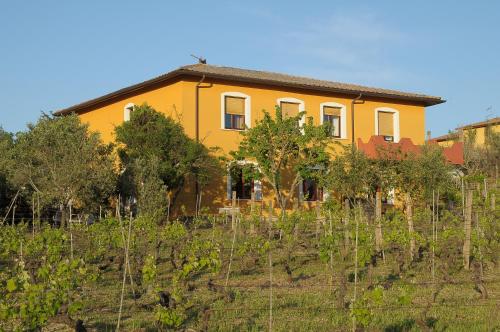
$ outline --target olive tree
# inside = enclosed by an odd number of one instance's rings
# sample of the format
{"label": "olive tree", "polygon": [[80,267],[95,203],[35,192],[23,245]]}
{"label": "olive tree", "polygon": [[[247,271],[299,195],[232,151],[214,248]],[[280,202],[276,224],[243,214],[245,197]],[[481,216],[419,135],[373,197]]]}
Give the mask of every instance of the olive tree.
{"label": "olive tree", "polygon": [[[330,159],[327,149],[329,140],[328,135],[329,129],[325,126],[315,126],[312,122],[312,118],[308,118],[305,124],[301,124],[301,119],[305,116],[305,112],[301,112],[295,116],[286,117],[283,113],[277,106],[273,117],[268,111],[263,111],[263,117],[250,128],[242,132],[243,137],[238,150],[231,153],[235,160],[249,160],[257,163],[259,176],[272,187],[277,202],[283,212],[286,208],[288,203],[294,196],[300,181],[305,178],[316,180],[322,177],[319,175],[326,171]],[[289,182],[289,188],[285,188],[287,176],[291,178]]]}
{"label": "olive tree", "polygon": [[[143,104],[134,108],[130,120],[120,125],[115,128],[116,140],[119,146],[118,153],[121,162],[122,172],[121,182],[123,193],[141,199],[151,199],[151,195],[145,193],[144,182],[140,179],[147,173],[149,179],[158,178],[160,182],[152,187],[163,186],[165,190],[161,190],[163,196],[168,190],[172,195],[172,204],[174,204],[178,195],[190,177],[201,187],[206,184],[212,175],[220,170],[219,160],[212,156],[212,150],[187,136],[181,124],[159,112],[147,104]],[[145,202],[139,202],[139,205],[145,206]],[[148,164],[154,164],[154,167],[149,167]],[[151,169],[145,171],[144,166]],[[159,201],[163,199],[158,197]]]}
{"label": "olive tree", "polygon": [[62,224],[66,223],[67,207],[71,204],[76,207],[89,210],[95,209],[100,204],[105,204],[108,197],[113,193],[115,186],[114,159],[112,153],[112,146],[103,144],[98,133],[89,131],[88,125],[81,123],[76,115],[58,117],[42,114],[37,123],[28,125],[28,130],[17,134],[14,151],[15,167],[12,176],[12,181],[20,187],[30,188],[39,195],[42,206],[47,207],[60,208],[62,212]]}

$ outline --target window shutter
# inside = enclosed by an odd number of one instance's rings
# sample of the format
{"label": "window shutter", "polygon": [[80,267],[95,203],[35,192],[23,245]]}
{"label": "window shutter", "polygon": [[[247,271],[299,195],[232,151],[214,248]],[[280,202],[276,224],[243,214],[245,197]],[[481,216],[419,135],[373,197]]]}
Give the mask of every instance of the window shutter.
{"label": "window shutter", "polygon": [[379,110],[378,115],[378,135],[387,136],[394,136],[393,119],[393,113],[387,112],[380,112]]}
{"label": "window shutter", "polygon": [[323,109],[323,114],[326,115],[336,116],[340,117],[341,115],[341,109],[340,107],[324,106]]}
{"label": "window shutter", "polygon": [[226,114],[241,115],[245,115],[245,98],[238,97],[226,96],[225,99],[225,110]]}
{"label": "window shutter", "polygon": [[255,200],[262,200],[262,184],[260,180],[254,180],[254,188]]}
{"label": "window shutter", "polygon": [[231,175],[229,170],[228,169],[227,180],[227,190],[226,188],[227,195],[227,199],[232,199],[232,180]]}
{"label": "window shutter", "polygon": [[333,125],[332,131],[332,135],[336,137],[340,137],[340,125],[341,125],[340,121],[340,117],[338,116],[334,116],[332,119],[332,127]]}
{"label": "window shutter", "polygon": [[131,109],[129,108],[125,108],[124,111],[124,119],[125,123],[126,121],[130,121],[130,117]]}
{"label": "window shutter", "polygon": [[329,199],[330,195],[330,192],[326,190],[324,190],[322,195],[323,197],[322,196],[322,201],[325,202]]}
{"label": "window shutter", "polygon": [[299,104],[297,103],[285,102],[281,102],[280,105],[282,112],[284,118],[297,116],[299,112]]}

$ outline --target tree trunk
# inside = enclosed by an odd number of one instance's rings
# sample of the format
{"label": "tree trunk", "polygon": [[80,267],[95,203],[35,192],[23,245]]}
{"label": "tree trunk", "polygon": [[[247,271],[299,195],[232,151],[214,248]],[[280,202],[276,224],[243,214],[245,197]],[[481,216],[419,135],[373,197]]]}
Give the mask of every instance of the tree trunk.
{"label": "tree trunk", "polygon": [[67,218],[68,220],[67,212],[65,206],[61,206],[61,215],[60,228],[66,228],[67,224]]}
{"label": "tree trunk", "polygon": [[413,202],[410,194],[408,192],[406,195],[406,214],[408,227],[408,231],[410,236],[410,260],[413,261],[414,257],[416,244],[414,236],[413,214]]}
{"label": "tree trunk", "polygon": [[344,227],[344,251],[345,249],[346,251],[349,246],[349,226],[350,210],[350,206],[349,199],[346,198],[344,201],[344,215],[343,219]]}
{"label": "tree trunk", "polygon": [[381,222],[382,216],[382,207],[381,192],[377,190],[376,194],[375,211],[375,219],[376,223],[375,234],[375,240],[376,252],[379,253],[382,249],[383,243],[382,226]]}
{"label": "tree trunk", "polygon": [[470,257],[471,235],[472,211],[473,190],[467,188],[465,199],[465,208],[464,225],[465,237],[463,247],[463,258],[464,268],[469,271],[470,265]]}

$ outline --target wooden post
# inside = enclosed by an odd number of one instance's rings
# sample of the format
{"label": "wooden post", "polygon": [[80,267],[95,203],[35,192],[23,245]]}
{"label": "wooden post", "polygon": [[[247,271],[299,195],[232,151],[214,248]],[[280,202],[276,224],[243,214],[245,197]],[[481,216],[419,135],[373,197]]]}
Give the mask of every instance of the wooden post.
{"label": "wooden post", "polygon": [[34,240],[35,232],[35,200],[33,195],[32,197],[32,237]]}
{"label": "wooden post", "polygon": [[[228,264],[228,270],[226,275],[225,286],[226,288],[228,285],[228,284],[231,268],[233,256],[234,248],[237,234],[237,230],[238,222],[236,222],[235,226],[233,229],[233,236],[231,246],[229,263]],[[235,192],[233,192],[233,199],[234,201]],[[234,217],[234,212],[233,214],[233,219]]]}
{"label": "wooden post", "polygon": [[269,210],[268,223],[268,227],[270,233],[272,230],[272,226],[273,210],[273,202],[271,199],[269,202]]}
{"label": "wooden post", "polygon": [[38,225],[40,231],[41,223],[40,206],[40,196],[38,192],[37,193],[37,213]]}
{"label": "wooden post", "polygon": [[253,191],[251,194],[251,209],[250,228],[250,235],[255,235],[255,223],[254,225],[255,217],[255,194]]}
{"label": "wooden post", "polygon": [[432,261],[431,268],[432,281],[434,282],[435,278],[435,222],[436,210],[435,197],[435,193],[433,189],[432,194],[432,218],[431,216],[432,224],[432,250],[431,257]]}
{"label": "wooden post", "polygon": [[[359,228],[360,206],[358,202],[358,206],[355,209],[354,213],[355,227],[355,257],[354,282],[353,303],[353,310],[356,305],[357,295],[358,270],[358,240]],[[351,330],[356,331],[356,318],[353,314],[352,319],[353,325]]]}
{"label": "wooden post", "polygon": [[496,206],[495,197],[495,193],[491,193],[490,198],[490,203],[492,212],[493,211],[495,211]]}
{"label": "wooden post", "polygon": [[344,201],[344,215],[343,219],[344,227],[344,248],[346,251],[349,246],[350,241],[349,240],[349,227],[350,209],[350,205],[349,200],[347,197]]}
{"label": "wooden post", "polygon": [[464,218],[465,216],[465,189],[464,180],[462,176],[461,181],[461,185],[462,201],[462,211]]}
{"label": "wooden post", "polygon": [[318,245],[319,245],[319,241],[320,225],[321,219],[320,221],[321,215],[320,203],[318,201],[315,208],[316,212],[316,222],[315,237]]}
{"label": "wooden post", "polygon": [[170,193],[167,193],[167,223],[169,222],[170,216],[170,210],[171,202]]}
{"label": "wooden post", "polygon": [[269,283],[270,281],[269,290],[269,331],[271,332],[272,330],[273,314],[272,316],[273,308],[273,274],[272,272],[273,268],[271,251],[272,231],[273,206],[273,202],[271,199],[269,202],[269,230],[268,235],[269,247],[268,251],[269,269]]}
{"label": "wooden post", "polygon": [[232,194],[231,214],[231,227],[233,232],[236,226],[236,191],[233,191]]}
{"label": "wooden post", "polygon": [[464,224],[465,236],[463,248],[463,258],[464,268],[469,271],[470,265],[470,256],[471,234],[472,210],[473,190],[467,189],[466,193],[465,202],[465,211]]}
{"label": "wooden post", "polygon": [[406,195],[406,215],[408,227],[408,231],[410,235],[410,260],[413,261],[415,252],[416,242],[414,236],[413,215],[413,202],[410,194],[408,192]]}
{"label": "wooden post", "polygon": [[375,235],[375,240],[376,252],[379,253],[382,249],[383,245],[382,228],[382,202],[381,193],[378,189],[376,193],[375,210],[375,218],[376,222]]}
{"label": "wooden post", "polygon": [[[334,271],[333,266],[333,248],[330,248],[330,284],[332,294],[334,290],[333,279],[333,275]],[[332,223],[333,223],[331,210],[330,209],[328,210],[329,216],[329,235],[332,239],[333,237],[333,227]]]}
{"label": "wooden post", "polygon": [[15,222],[15,214],[17,205],[15,203],[13,207],[12,220],[12,226],[14,226]]}
{"label": "wooden post", "polygon": [[[482,282],[483,278],[484,271],[483,268],[483,258],[481,248],[481,241],[478,241],[479,264],[480,270],[480,279]],[[480,239],[482,236],[481,227],[480,229],[478,212],[476,210],[474,213],[474,220],[476,228],[476,236]]]}
{"label": "wooden post", "polygon": [[73,242],[72,225],[72,203],[70,200],[69,205],[69,221],[70,239],[70,252],[71,260],[75,259],[74,258],[73,251]]}
{"label": "wooden post", "polygon": [[125,264],[123,268],[123,273],[122,284],[120,300],[119,312],[117,325],[116,327],[116,331],[118,332],[120,328],[120,325],[122,313],[123,303],[125,288],[127,269],[128,264],[129,266],[129,250],[130,246],[131,228],[132,222],[131,213],[130,215],[129,226],[128,230],[128,234],[126,242],[124,244],[124,248]]}

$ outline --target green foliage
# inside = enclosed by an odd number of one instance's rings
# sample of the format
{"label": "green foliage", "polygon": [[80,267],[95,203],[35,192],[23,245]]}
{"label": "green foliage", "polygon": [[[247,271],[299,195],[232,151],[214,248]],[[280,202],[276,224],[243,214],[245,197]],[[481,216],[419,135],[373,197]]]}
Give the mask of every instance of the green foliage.
{"label": "green foliage", "polygon": [[378,286],[370,290],[365,291],[360,299],[354,303],[352,303],[352,309],[351,313],[356,319],[356,323],[364,327],[368,327],[372,321],[374,317],[376,307],[380,306],[383,302],[384,298],[384,290],[382,286]]}
{"label": "green foliage", "polygon": [[[313,126],[312,119],[308,119],[304,125],[298,124],[306,113],[302,112],[295,117],[285,117],[277,106],[273,117],[269,112],[263,111],[263,118],[250,128],[242,132],[243,137],[238,150],[230,153],[235,160],[247,160],[256,162],[258,166],[259,176],[272,187],[279,205],[282,209],[286,208],[288,201],[292,199],[300,179],[320,179],[329,161],[329,154],[327,153],[328,131],[326,127]],[[291,177],[290,187],[287,193],[284,189],[286,176]]]}
{"label": "green foliage", "polygon": [[371,189],[372,182],[372,178],[376,173],[371,162],[364,153],[356,149],[349,145],[344,147],[342,152],[335,156],[324,182],[327,189],[335,192],[345,197],[353,198],[361,196],[368,193]]}
{"label": "green foliage", "polygon": [[166,216],[168,203],[168,193],[167,188],[163,183],[159,175],[160,174],[159,170],[160,164],[159,160],[155,155],[148,160],[139,158],[133,161],[131,166],[134,171],[135,176],[134,179],[137,192],[137,205],[139,215],[147,216],[152,218],[155,220],[160,220]]}
{"label": "green foliage", "polygon": [[187,281],[187,280],[205,272],[215,273],[221,268],[220,251],[217,244],[215,244],[211,241],[208,241],[196,239],[192,239],[180,254],[180,257],[183,261],[182,267],[176,275],[177,280]]}
{"label": "green foliage", "polygon": [[119,145],[118,153],[122,164],[123,172],[121,179],[122,189],[128,195],[138,197],[140,201],[139,206],[148,213],[152,208],[146,206],[150,204],[147,200],[154,196],[155,190],[160,189],[160,193],[155,197],[153,201],[161,200],[166,190],[172,191],[175,200],[177,193],[181,190],[189,176],[194,176],[198,181],[202,185],[209,181],[211,175],[216,174],[221,169],[218,160],[211,155],[211,151],[198,142],[188,137],[179,123],[161,113],[146,104],[134,108],[130,120],[115,128],[116,140]]}
{"label": "green foliage", "polygon": [[8,180],[12,171],[14,170],[13,153],[14,142],[13,135],[5,131],[0,127],[0,212],[8,205],[9,197],[13,194],[13,190],[12,185]]}
{"label": "green foliage", "polygon": [[85,260],[94,263],[103,261],[107,257],[118,249],[123,249],[123,241],[118,220],[114,218],[106,218],[83,229],[89,240],[89,244],[84,253]]}
{"label": "green foliage", "polygon": [[148,255],[145,260],[144,264],[142,268],[142,277],[143,285],[147,286],[155,287],[156,285],[156,280],[158,272],[157,269],[156,261],[153,255]]}
{"label": "green foliage", "polygon": [[97,133],[89,132],[88,125],[82,124],[76,115],[60,117],[52,117],[44,114],[36,124],[29,124],[27,132],[22,132],[17,134],[15,145],[15,153],[16,169],[11,176],[11,180],[17,187],[26,186],[40,192],[40,198],[43,206],[59,207],[59,205],[67,206],[71,200],[74,207],[84,207],[91,210],[106,202],[106,200],[115,188],[115,178],[111,145],[104,145]]}
{"label": "green foliage", "polygon": [[165,308],[159,305],[155,306],[155,317],[160,329],[177,329],[183,324],[187,317],[185,311],[181,308]]}
{"label": "green foliage", "polygon": [[79,259],[69,260],[64,254],[68,249],[67,237],[62,230],[57,229],[45,228],[33,237],[25,237],[23,232],[7,232],[11,226],[2,226],[0,230],[1,235],[5,231],[12,237],[16,237],[17,241],[10,241],[8,245],[1,247],[2,253],[13,251],[10,246],[14,243],[24,244],[24,254],[19,247],[17,258],[9,269],[0,271],[0,329],[13,330],[37,330],[45,325],[51,317],[56,316],[66,305],[65,311],[71,315],[76,314],[82,307],[78,294],[78,290],[82,283],[91,276],[84,262]]}

